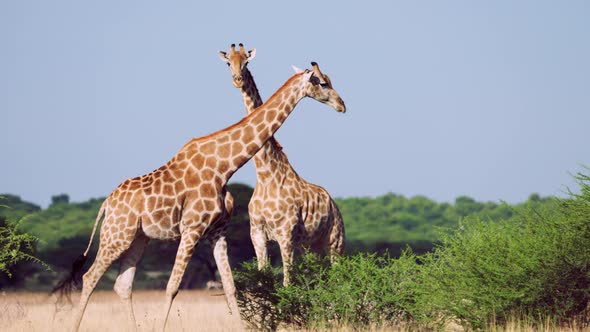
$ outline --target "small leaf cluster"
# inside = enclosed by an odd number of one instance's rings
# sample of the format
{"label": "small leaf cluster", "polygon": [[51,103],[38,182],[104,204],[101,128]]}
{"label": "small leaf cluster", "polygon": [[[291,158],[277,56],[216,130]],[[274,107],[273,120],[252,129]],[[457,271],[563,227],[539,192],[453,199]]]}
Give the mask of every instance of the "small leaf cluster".
{"label": "small leaf cluster", "polygon": [[15,222],[9,221],[4,219],[0,220],[0,271],[4,273],[9,277],[12,277],[11,268],[18,263],[24,261],[32,261],[40,264],[49,269],[49,266],[33,255],[35,250],[34,246],[38,240],[36,237],[26,233],[21,232],[19,229],[20,224],[27,218],[24,217]]}

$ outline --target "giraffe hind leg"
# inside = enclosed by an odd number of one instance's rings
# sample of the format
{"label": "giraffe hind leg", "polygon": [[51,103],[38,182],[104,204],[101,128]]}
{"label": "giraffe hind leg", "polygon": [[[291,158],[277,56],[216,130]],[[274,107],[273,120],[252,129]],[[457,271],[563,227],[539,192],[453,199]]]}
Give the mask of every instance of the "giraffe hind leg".
{"label": "giraffe hind leg", "polygon": [[142,256],[145,249],[150,239],[142,233],[144,232],[138,232],[138,233],[127,251],[121,256],[120,263],[119,273],[116,279],[114,287],[115,292],[118,294],[126,309],[128,317],[129,331],[135,331],[137,328],[132,302],[132,286],[137,265]]}
{"label": "giraffe hind leg", "polygon": [[230,312],[238,322],[240,325],[241,323],[237,302],[235,286],[227,253],[227,244],[225,235],[227,230],[227,225],[233,212],[234,200],[231,193],[227,192],[224,199],[224,207],[225,211],[220,217],[218,221],[214,223],[214,227],[207,236],[212,247],[215,261],[220,275],[226,299]]}
{"label": "giraffe hind leg", "polygon": [[330,236],[330,244],[329,242],[330,250],[330,259],[333,264],[338,257],[344,255],[345,251],[345,231],[343,222],[339,212],[335,219]]}
{"label": "giraffe hind leg", "polygon": [[83,285],[79,303],[74,317],[72,329],[74,331],[78,330],[86,308],[88,301],[98,282],[105,272],[110,266],[131,244],[131,239],[122,243],[113,244],[101,242],[96,258],[89,270],[83,275]]}
{"label": "giraffe hind leg", "polygon": [[227,244],[225,235],[226,231],[227,219],[219,221],[220,225],[209,235],[210,242],[213,250],[214,257],[222,282],[224,291],[228,305],[231,314],[235,316],[239,319],[239,309],[237,303],[235,286],[227,252]]}
{"label": "giraffe hind leg", "polygon": [[182,233],[172,272],[169,279],[166,290],[166,299],[164,307],[164,317],[160,330],[164,332],[172,304],[172,303],[177,294],[184,273],[193,253],[195,247],[202,235],[204,228],[200,227],[195,229],[187,229]]}

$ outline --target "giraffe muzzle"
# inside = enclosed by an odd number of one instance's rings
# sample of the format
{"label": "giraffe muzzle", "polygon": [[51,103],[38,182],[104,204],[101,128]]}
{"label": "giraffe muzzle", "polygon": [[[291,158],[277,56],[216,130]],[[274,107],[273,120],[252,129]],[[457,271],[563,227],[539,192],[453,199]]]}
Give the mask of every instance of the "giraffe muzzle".
{"label": "giraffe muzzle", "polygon": [[235,87],[240,88],[243,86],[243,81],[242,76],[236,76],[238,75],[234,76],[233,77],[233,81],[232,81]]}
{"label": "giraffe muzzle", "polygon": [[338,112],[341,113],[346,113],[346,107],[344,102],[339,96],[335,101],[333,100],[327,103],[331,106]]}

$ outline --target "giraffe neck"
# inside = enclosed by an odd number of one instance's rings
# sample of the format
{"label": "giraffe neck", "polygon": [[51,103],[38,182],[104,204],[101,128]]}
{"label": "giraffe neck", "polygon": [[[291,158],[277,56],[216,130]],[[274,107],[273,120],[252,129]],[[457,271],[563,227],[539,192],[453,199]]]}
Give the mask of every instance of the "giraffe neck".
{"label": "giraffe neck", "polygon": [[252,113],[255,109],[263,104],[262,98],[261,98],[253,77],[247,67],[242,70],[243,86],[242,84],[241,92],[246,109],[248,114]]}
{"label": "giraffe neck", "polygon": [[[268,141],[253,158],[257,174],[257,179],[263,181],[270,176],[268,172],[277,173],[285,174],[284,170],[291,169],[287,157],[282,150],[282,147],[273,135]],[[252,113],[258,107],[263,104],[262,100],[253,77],[247,67],[242,72],[243,84],[241,92],[246,110],[248,114]]]}
{"label": "giraffe neck", "polygon": [[[181,149],[189,155],[198,169],[214,168],[220,181],[220,185],[226,184],[230,177],[262,148],[283,123],[299,101],[306,95],[303,86],[302,74],[297,74],[292,77],[263,104],[236,124],[207,136],[191,140]],[[209,164],[209,159],[216,164],[212,168]],[[204,163],[198,160],[203,159]]]}

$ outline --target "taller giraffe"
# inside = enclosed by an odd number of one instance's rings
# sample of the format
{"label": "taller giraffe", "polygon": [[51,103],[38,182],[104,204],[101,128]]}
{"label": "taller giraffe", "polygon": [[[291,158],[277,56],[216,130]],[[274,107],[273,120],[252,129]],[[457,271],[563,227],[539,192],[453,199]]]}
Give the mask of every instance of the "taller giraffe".
{"label": "taller giraffe", "polygon": [[[104,213],[100,236],[100,244],[96,259],[83,278],[83,287],[77,312],[74,317],[73,330],[78,329],[90,296],[98,281],[114,260],[121,257],[121,266],[114,289],[126,304],[132,329],[136,328],[131,301],[131,288],[136,265],[149,239],[181,239],[171,275],[167,286],[162,331],[165,326],[173,300],[176,295],[187,264],[199,239],[205,235],[212,237],[214,253],[230,309],[234,313],[238,313],[235,290],[227,255],[223,223],[232,207],[233,202],[226,190],[227,181],[241,167],[271,138],[302,98],[310,97],[332,107],[339,112],[346,112],[344,103],[336,91],[324,83],[324,79],[316,64],[312,63],[314,69],[295,74],[264,104],[236,124],[207,136],[190,140],[164,165],[151,173],[124,181],[104,201],[99,211],[90,240],[89,248],[98,223]],[[83,259],[78,261],[71,276],[75,277],[82,266]],[[88,254],[88,248],[82,257]],[[62,288],[69,284],[63,283]]]}
{"label": "taller giraffe", "polygon": [[[267,242],[272,239],[278,242],[283,262],[284,284],[289,284],[289,268],[292,263],[295,249],[307,247],[320,254],[329,254],[332,259],[337,255],[342,255],[344,251],[345,233],[341,213],[333,200],[324,188],[306,181],[294,170],[281,146],[273,136],[254,157],[257,181],[249,206],[251,237],[257,257],[259,269],[264,266],[268,261]],[[218,55],[228,64],[234,86],[240,89],[247,112],[251,114],[263,103],[253,78],[247,66],[248,62],[253,59],[256,53],[255,49],[246,52],[243,45],[239,43],[239,51],[235,51],[235,44],[231,44],[229,55],[221,50]],[[323,85],[331,88],[330,78],[320,73],[318,67],[314,65],[313,69]]]}

